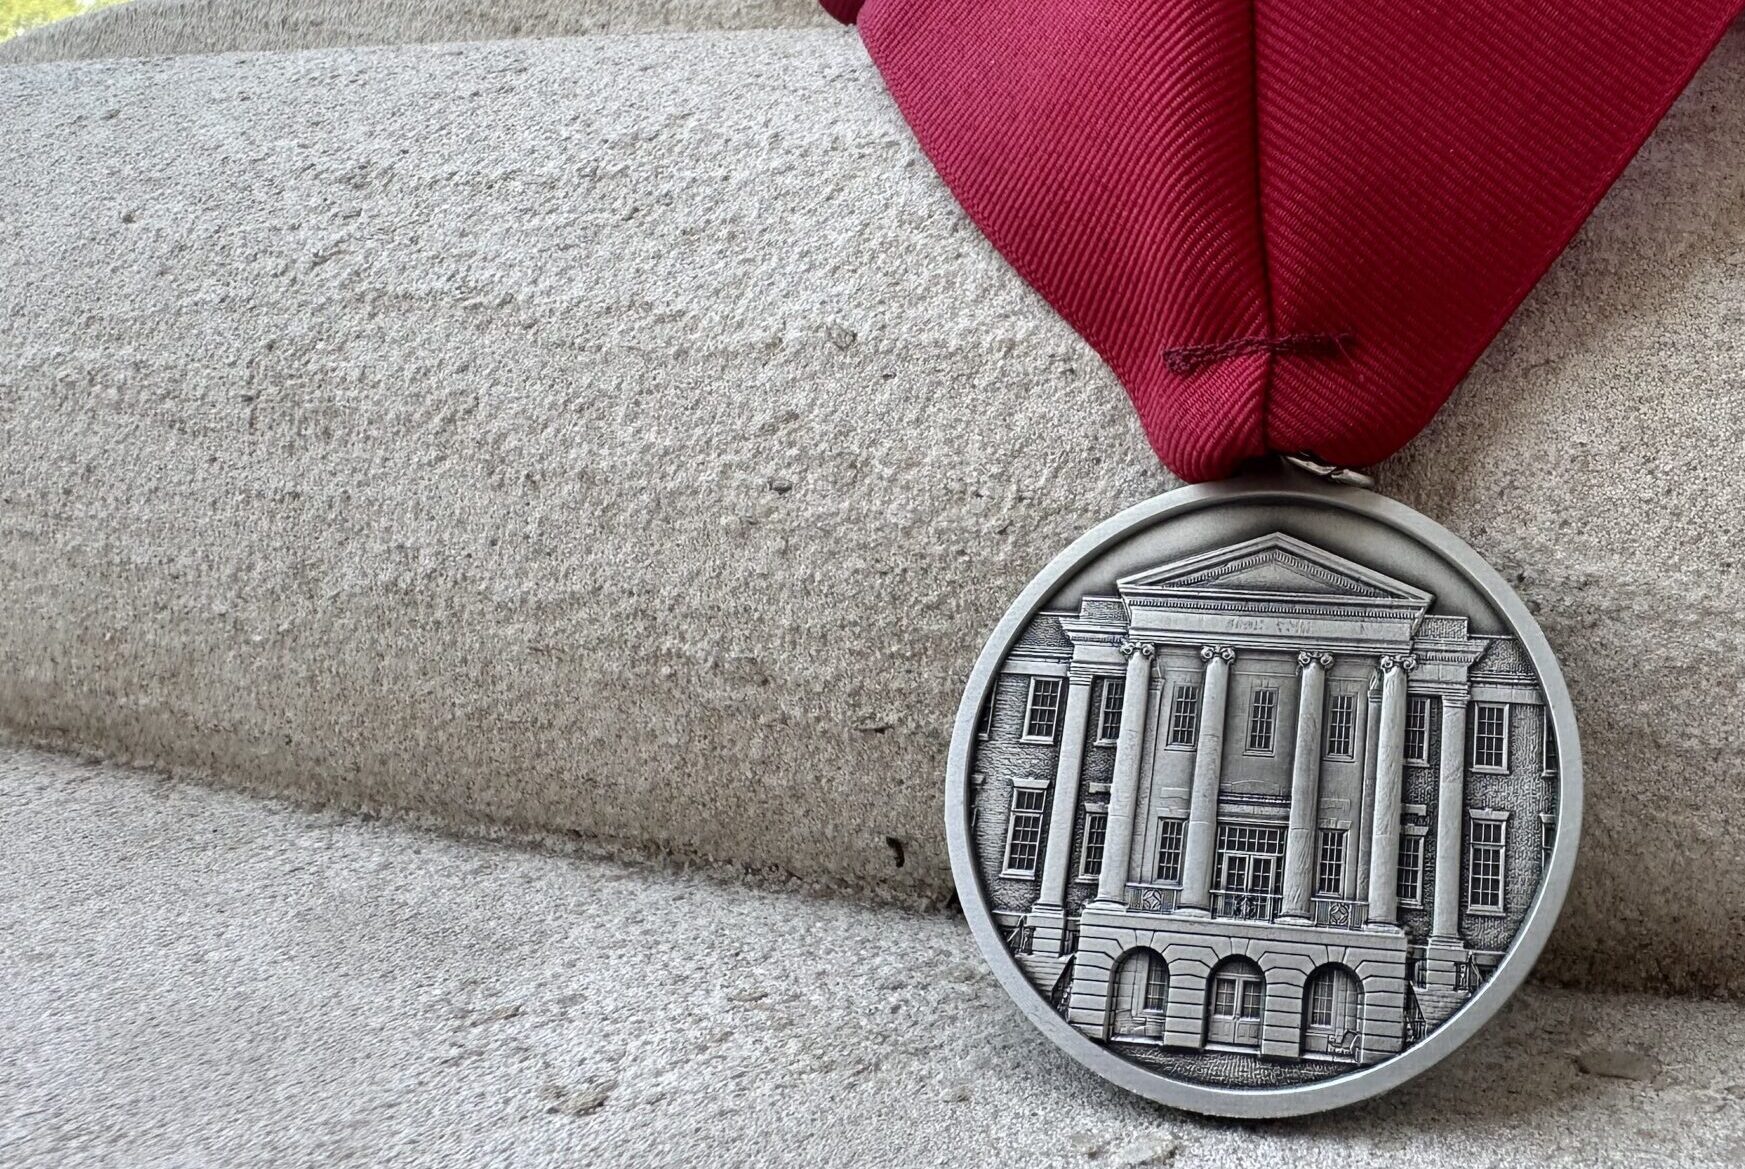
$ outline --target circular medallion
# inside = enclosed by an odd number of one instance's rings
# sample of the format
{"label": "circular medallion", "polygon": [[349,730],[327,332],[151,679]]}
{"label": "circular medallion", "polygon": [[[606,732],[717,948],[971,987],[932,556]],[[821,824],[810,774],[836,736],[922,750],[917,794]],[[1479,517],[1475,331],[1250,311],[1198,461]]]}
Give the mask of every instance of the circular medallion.
{"label": "circular medallion", "polygon": [[1581,764],[1574,716],[1557,663],[1535,621],[1500,576],[1451,533],[1398,502],[1294,476],[1180,489],[1128,510],[1094,529],[1055,559],[1010,607],[978,659],[958,714],[948,767],[947,829],[957,889],[980,948],[1009,993],[1042,1032],[1088,1068],[1154,1101],[1207,1113],[1248,1117],[1298,1115],[1362,1100],[1424,1071],[1470,1037],[1522,982],[1552,929],[1573,868],[1580,823]]}

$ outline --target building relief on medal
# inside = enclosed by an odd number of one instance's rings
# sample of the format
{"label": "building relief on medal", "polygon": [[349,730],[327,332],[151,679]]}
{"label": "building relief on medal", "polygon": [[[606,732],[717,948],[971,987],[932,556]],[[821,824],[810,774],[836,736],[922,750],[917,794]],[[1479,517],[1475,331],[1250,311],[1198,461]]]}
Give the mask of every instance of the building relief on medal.
{"label": "building relief on medal", "polygon": [[1429,591],[1277,530],[1101,582],[1069,606],[1035,615],[1002,664],[978,717],[968,791],[970,840],[995,919],[1028,980],[1076,1030],[1134,1061],[1180,1079],[1226,1086],[1267,1086],[1324,1079],[1395,1056],[1447,1021],[1497,967],[1527,915],[1555,836],[1558,763],[1540,685],[1521,647],[1489,613],[1455,612]]}

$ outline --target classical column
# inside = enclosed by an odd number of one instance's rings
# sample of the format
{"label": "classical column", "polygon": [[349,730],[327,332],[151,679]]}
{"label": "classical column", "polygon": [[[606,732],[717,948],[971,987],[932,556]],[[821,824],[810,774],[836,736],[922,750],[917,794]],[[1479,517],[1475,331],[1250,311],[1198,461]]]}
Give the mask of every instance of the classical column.
{"label": "classical column", "polygon": [[1379,743],[1381,695],[1381,679],[1378,671],[1372,678],[1366,693],[1366,734],[1362,767],[1362,788],[1359,807],[1360,821],[1358,839],[1359,888],[1367,895],[1371,860],[1370,852],[1374,823],[1375,796]]}
{"label": "classical column", "polygon": [[1052,803],[1040,893],[1033,909],[1059,911],[1063,909],[1081,776],[1093,678],[1088,672],[1073,670],[1069,676],[1069,687]]}
{"label": "classical column", "polygon": [[1189,818],[1185,834],[1182,886],[1177,906],[1201,915],[1209,914],[1219,792],[1223,757],[1229,670],[1236,655],[1230,647],[1203,647],[1200,654],[1207,664],[1203,680],[1189,808]]}
{"label": "classical column", "polygon": [[1467,697],[1444,695],[1441,699],[1441,719],[1435,877],[1431,935],[1433,939],[1457,941],[1459,932],[1459,896],[1464,808]]}
{"label": "classical column", "polygon": [[1397,889],[1407,682],[1407,674],[1417,664],[1413,657],[1381,657],[1382,680],[1368,897],[1368,923],[1392,927],[1397,925]]}
{"label": "classical column", "polygon": [[1144,727],[1149,699],[1150,668],[1155,646],[1128,641],[1121,646],[1121,653],[1127,658],[1120,730],[1118,738],[1097,896],[1099,902],[1124,904],[1137,802]]}
{"label": "classical column", "polygon": [[1318,795],[1323,751],[1322,728],[1326,672],[1333,660],[1330,655],[1304,652],[1298,655],[1300,686],[1283,879],[1283,895],[1280,914],[1282,921],[1307,922],[1314,882]]}
{"label": "classical column", "polygon": [[1370,682],[1365,688],[1365,701],[1358,708],[1359,725],[1356,738],[1360,771],[1360,791],[1351,843],[1353,861],[1348,865],[1341,896],[1349,900],[1367,894],[1369,845],[1372,823],[1376,757],[1376,744],[1380,699],[1379,678],[1372,674]]}

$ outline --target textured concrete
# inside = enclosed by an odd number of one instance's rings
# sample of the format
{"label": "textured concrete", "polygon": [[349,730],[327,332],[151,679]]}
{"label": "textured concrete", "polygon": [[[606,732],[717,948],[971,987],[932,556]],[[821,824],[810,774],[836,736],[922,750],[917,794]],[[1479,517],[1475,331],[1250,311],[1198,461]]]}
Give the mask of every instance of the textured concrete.
{"label": "textured concrete", "polygon": [[815,0],[384,0],[131,0],[125,4],[45,26],[0,44],[0,64],[85,59],[467,41],[662,30],[775,28],[833,24]]}
{"label": "textured concrete", "polygon": [[8,1006],[0,1015],[0,1161],[13,1169],[162,1165],[655,1166],[1175,1166],[1185,1169],[1537,1166],[1736,1166],[1745,1161],[1745,1007],[1529,988],[1497,1022],[1434,1071],[1391,1095],[1338,1114],[1275,1125],[1211,1123],[1150,1106],[1104,1085],[1051,1048],[1002,996],[957,918],[817,901],[767,889],[425,835],[388,822],[306,813],[136,775],[0,750],[0,992]]}
{"label": "textured concrete", "polygon": [[[0,599],[0,719],[33,738],[171,766],[309,800],[498,820],[794,872],[880,894],[942,896],[950,888],[938,811],[947,725],[980,640],[1021,584],[1084,526],[1167,485],[1111,376],[968,226],[919,154],[850,32],[829,31],[626,37],[0,69],[0,321]],[[1745,760],[1737,728],[1745,676],[1745,36],[1734,35],[1433,429],[1382,473],[1385,488],[1450,525],[1516,580],[1563,655],[1589,748],[1589,834],[1574,896],[1544,969],[1562,982],[1655,988],[1745,989]]]}

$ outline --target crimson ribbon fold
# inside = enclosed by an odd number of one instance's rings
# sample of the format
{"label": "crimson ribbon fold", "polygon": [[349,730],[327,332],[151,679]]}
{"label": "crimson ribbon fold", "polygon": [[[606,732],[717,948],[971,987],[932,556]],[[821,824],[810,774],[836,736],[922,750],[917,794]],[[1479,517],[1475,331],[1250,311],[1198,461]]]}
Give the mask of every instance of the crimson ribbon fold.
{"label": "crimson ribbon fold", "polygon": [[1391,455],[1425,425],[1604,194],[1741,9],[1745,0],[821,0],[833,17],[857,27],[918,141],[967,213],[1016,270],[1095,348],[1124,384],[1160,458],[1188,481],[1220,478],[1269,453],[1308,453],[1327,463],[1363,467]]}

